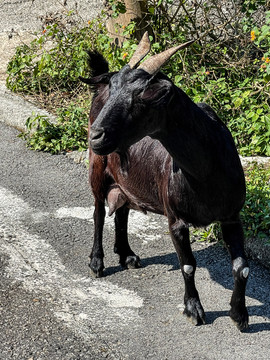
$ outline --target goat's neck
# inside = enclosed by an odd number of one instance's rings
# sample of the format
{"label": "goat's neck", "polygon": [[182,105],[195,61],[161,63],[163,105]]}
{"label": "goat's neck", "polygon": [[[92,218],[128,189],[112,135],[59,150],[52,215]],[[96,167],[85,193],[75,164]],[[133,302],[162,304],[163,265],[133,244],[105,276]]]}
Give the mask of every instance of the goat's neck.
{"label": "goat's neck", "polygon": [[181,92],[171,105],[169,110],[165,116],[166,120],[163,123],[163,127],[158,137],[160,141],[170,154],[174,161],[174,168],[175,172],[179,168],[200,182],[206,180],[211,173],[213,164],[212,162],[213,154],[210,149],[214,150],[209,142],[212,142],[207,133],[207,128],[209,125],[209,120],[206,114],[191,101],[186,94]]}

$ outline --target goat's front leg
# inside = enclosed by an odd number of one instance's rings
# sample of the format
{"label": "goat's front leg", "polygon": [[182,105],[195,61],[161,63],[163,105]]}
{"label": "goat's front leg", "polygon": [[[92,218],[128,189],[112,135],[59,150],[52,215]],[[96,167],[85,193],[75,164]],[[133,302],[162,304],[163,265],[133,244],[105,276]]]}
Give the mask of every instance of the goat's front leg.
{"label": "goat's front leg", "polygon": [[94,241],[90,258],[90,263],[89,265],[93,276],[98,277],[102,277],[103,275],[104,264],[103,261],[104,255],[102,243],[105,214],[105,203],[95,198],[94,222]]}
{"label": "goat's front leg", "polygon": [[136,268],[140,267],[140,259],[131,249],[129,245],[127,232],[128,228],[128,220],[129,210],[125,205],[116,210],[115,215],[115,239],[114,252],[119,255],[119,262],[123,268]]}
{"label": "goat's front leg", "polygon": [[189,229],[187,225],[180,220],[175,221],[177,222],[169,221],[169,226],[173,242],[180,262],[180,265],[184,280],[185,284],[185,289],[184,302],[185,308],[183,314],[187,316],[195,325],[205,324],[205,314],[199,298],[198,292],[195,286],[195,279],[194,279],[196,267],[196,261],[192,253],[189,237]]}
{"label": "goat's front leg", "polygon": [[234,286],[233,293],[231,299],[230,306],[231,304],[230,316],[240,330],[248,329],[248,314],[247,309],[245,303],[245,295],[246,285],[248,277],[249,271],[248,263],[246,257],[244,253],[244,238],[242,226],[239,217],[234,221],[223,223],[221,225],[223,236],[224,241],[226,244],[232,260],[232,269],[234,280]]}

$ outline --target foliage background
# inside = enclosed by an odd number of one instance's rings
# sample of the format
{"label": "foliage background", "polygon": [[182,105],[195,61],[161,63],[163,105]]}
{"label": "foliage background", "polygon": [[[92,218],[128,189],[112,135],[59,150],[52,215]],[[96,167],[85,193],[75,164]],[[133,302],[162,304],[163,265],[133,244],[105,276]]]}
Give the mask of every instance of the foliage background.
{"label": "foliage background", "polygon": [[[147,21],[147,27],[152,35],[152,52],[155,53],[186,40],[197,39],[193,46],[185,51],[177,54],[162,70],[196,102],[206,102],[213,107],[232,132],[240,154],[245,155],[270,155],[270,23],[269,1],[264,0],[224,1],[195,1],[149,0],[147,13],[143,15]],[[117,70],[127,63],[136,47],[137,41],[135,37],[139,22],[135,20],[124,26],[116,23],[116,33],[122,34],[126,39],[121,48],[112,45],[112,39],[105,26],[107,13],[103,12],[100,17],[78,27],[78,22],[74,20],[74,12],[54,14],[44,18],[44,29],[29,46],[25,45],[18,48],[15,55],[8,65],[7,86],[14,91],[38,95],[38,99],[44,106],[53,108],[71,101],[80,101],[87,91],[78,80],[79,76],[89,76],[86,49],[96,49],[102,53],[109,62],[111,70]],[[120,1],[110,0],[111,16],[116,17],[127,10],[124,3]]]}

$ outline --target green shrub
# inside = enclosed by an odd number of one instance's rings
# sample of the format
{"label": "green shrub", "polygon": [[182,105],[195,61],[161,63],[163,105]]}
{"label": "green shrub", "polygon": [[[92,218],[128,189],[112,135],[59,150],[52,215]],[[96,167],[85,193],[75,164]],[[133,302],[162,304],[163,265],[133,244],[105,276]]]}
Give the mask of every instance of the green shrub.
{"label": "green shrub", "polygon": [[86,68],[87,55],[85,51],[89,46],[89,40],[85,35],[91,35],[86,33],[86,29],[82,29],[74,32],[65,32],[57,24],[47,26],[42,35],[33,40],[29,46],[25,45],[18,47],[15,55],[8,64],[7,71],[8,75],[7,80],[7,87],[16,92],[33,93],[47,93],[58,90],[63,91],[71,91],[79,85],[78,76],[86,76],[87,66]]}
{"label": "green shrub", "polygon": [[[16,53],[9,62],[7,69],[8,76],[6,82],[7,87],[13,91],[27,94],[46,93],[46,94],[57,91],[75,91],[78,93],[81,88],[85,88],[79,80],[79,76],[88,77],[90,70],[87,65],[88,56],[87,51],[93,49],[103,53],[106,58],[109,62],[112,70],[121,68],[128,61],[126,50],[127,45],[133,52],[136,47],[135,42],[130,41],[121,48],[113,47],[110,45],[112,40],[107,33],[104,23],[105,14],[102,14],[96,19],[87,22],[87,26],[78,26],[77,22],[73,23],[72,11],[63,18],[59,18],[56,14],[53,24],[45,25],[42,33],[37,35],[35,39],[31,42],[29,46],[24,44],[16,49]],[[134,25],[130,24],[126,32],[130,30]]]}
{"label": "green shrub", "polygon": [[87,134],[88,112],[83,108],[81,108],[71,103],[67,108],[58,110],[58,115],[55,123],[52,123],[46,116],[33,114],[33,116],[29,117],[26,122],[27,132],[20,134],[26,141],[28,146],[33,149],[53,153],[53,154],[75,150],[82,151],[87,149]]}

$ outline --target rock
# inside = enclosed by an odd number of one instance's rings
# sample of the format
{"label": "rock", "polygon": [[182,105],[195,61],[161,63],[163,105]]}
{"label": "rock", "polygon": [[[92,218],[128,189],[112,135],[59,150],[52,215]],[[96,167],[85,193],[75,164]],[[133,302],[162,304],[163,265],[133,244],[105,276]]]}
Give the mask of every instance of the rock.
{"label": "rock", "polygon": [[248,157],[244,157],[240,156],[240,158],[243,168],[245,168],[249,166],[250,164],[255,163],[256,163],[265,167],[266,168],[270,168],[270,157],[254,156]]}

